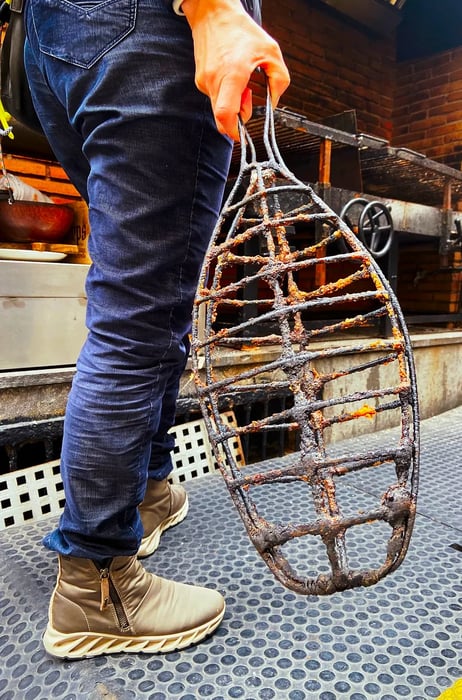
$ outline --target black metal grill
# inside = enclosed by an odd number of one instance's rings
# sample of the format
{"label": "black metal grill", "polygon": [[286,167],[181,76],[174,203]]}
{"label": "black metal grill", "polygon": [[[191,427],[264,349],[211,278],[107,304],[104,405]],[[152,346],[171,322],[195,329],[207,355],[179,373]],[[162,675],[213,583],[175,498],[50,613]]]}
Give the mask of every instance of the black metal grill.
{"label": "black metal grill", "polygon": [[[364,192],[372,195],[393,198],[433,206],[443,207],[445,189],[450,185],[452,194],[456,198],[462,198],[462,172],[426,157],[409,149],[391,147],[387,141],[367,134],[352,133],[313,122],[300,115],[278,108],[274,113],[276,139],[282,155],[294,170],[296,164],[302,165],[305,160],[318,153],[323,140],[327,139],[331,142],[333,150],[352,147],[358,150]],[[263,135],[265,118],[264,109],[256,108],[254,117],[248,124],[248,132],[255,145],[257,158],[264,158],[265,148]],[[232,173],[237,174],[240,158],[240,148],[237,147],[233,156]]]}

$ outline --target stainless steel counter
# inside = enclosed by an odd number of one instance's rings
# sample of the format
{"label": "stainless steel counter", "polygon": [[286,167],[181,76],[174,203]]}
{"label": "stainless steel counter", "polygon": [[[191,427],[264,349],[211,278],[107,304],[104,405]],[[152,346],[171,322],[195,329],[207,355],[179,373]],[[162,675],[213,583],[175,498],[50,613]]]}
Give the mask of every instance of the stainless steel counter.
{"label": "stainless steel counter", "polygon": [[63,263],[0,260],[0,370],[58,367],[74,364],[81,346],[86,336],[85,320],[86,304],[84,285],[89,266]]}

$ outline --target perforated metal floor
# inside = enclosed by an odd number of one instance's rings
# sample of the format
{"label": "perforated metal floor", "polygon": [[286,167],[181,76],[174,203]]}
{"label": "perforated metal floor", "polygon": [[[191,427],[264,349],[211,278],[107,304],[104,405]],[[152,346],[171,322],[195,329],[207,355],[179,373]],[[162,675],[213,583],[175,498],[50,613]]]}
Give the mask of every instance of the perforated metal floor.
{"label": "perforated metal floor", "polygon": [[[214,636],[196,647],[163,656],[122,655],[70,662],[51,659],[41,647],[41,635],[46,623],[48,599],[55,580],[55,556],[41,547],[41,538],[55,523],[55,518],[7,529],[0,534],[1,589],[0,596],[0,700],[47,700],[58,698],[69,700],[225,700],[239,698],[246,700],[425,700],[436,697],[462,675],[462,477],[462,407],[424,422],[422,429],[422,474],[417,522],[407,558],[399,570],[372,588],[349,591],[326,598],[301,597],[279,586],[251,546],[219,475],[204,476],[186,483],[192,505],[187,520],[164,535],[158,552],[144,563],[148,569],[165,576],[218,588],[227,598],[227,612],[223,623]],[[353,503],[381,490],[370,477],[352,482],[350,494]],[[372,556],[376,543],[366,539],[357,546],[362,557]],[[286,498],[279,489],[272,499],[271,508],[285,508]],[[386,432],[371,436],[372,441],[386,440]]]}

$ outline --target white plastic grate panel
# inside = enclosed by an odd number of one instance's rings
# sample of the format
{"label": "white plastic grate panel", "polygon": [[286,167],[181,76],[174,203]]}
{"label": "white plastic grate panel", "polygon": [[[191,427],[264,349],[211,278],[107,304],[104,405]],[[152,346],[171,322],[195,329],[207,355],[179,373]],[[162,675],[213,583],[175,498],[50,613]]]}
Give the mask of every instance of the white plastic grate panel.
{"label": "white plastic grate panel", "polygon": [[[171,432],[175,435],[176,442],[173,456],[174,464],[174,469],[170,476],[171,483],[181,483],[190,479],[216,472],[218,467],[211,448],[203,419],[199,419],[174,427]],[[234,458],[239,466],[243,466],[246,462],[239,437],[235,437],[230,445]],[[229,425],[236,427],[236,422],[233,410],[222,414],[223,421]]]}
{"label": "white plastic grate panel", "polygon": [[[0,476],[0,531],[9,527],[37,520],[45,516],[59,515],[65,503],[59,460],[49,462]],[[175,426],[171,431],[175,438],[175,446],[173,454],[174,469],[169,480],[174,483],[182,483],[194,478],[217,472],[217,465],[212,453],[203,418]],[[231,446],[237,464],[243,465],[245,461],[239,438],[235,438]],[[224,421],[235,426],[234,412],[230,411],[223,414]]]}
{"label": "white plastic grate panel", "polygon": [[13,526],[36,520],[45,516],[49,516],[59,513],[64,505],[63,485],[61,480],[59,459],[58,460],[16,471],[9,474],[0,476],[0,530]]}
{"label": "white plastic grate panel", "polygon": [[171,483],[182,483],[190,479],[214,472],[216,468],[212,454],[210,445],[206,434],[204,421],[201,419],[175,426],[170,432],[175,436],[175,446],[173,454],[174,469],[170,476]]}

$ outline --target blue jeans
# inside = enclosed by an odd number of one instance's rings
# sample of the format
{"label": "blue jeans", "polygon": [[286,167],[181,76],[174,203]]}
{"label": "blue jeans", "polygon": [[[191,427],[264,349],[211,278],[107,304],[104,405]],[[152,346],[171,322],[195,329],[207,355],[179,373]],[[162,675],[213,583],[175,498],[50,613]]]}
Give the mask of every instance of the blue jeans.
{"label": "blue jeans", "polygon": [[231,142],[216,131],[208,99],[195,88],[192,38],[186,20],[175,15],[165,0],[77,0],[28,0],[26,15],[26,66],[37,111],[54,153],[89,205],[90,227],[89,251],[92,261],[86,285],[88,338],[81,352],[66,411],[61,464],[66,503],[58,528],[44,539],[46,547],[64,554],[96,559],[136,553],[143,532],[137,508],[144,495],[148,477],[164,479],[172,469],[168,431],[174,419],[179,380],[187,360],[192,305],[202,261],[218,215],[231,155]]}

